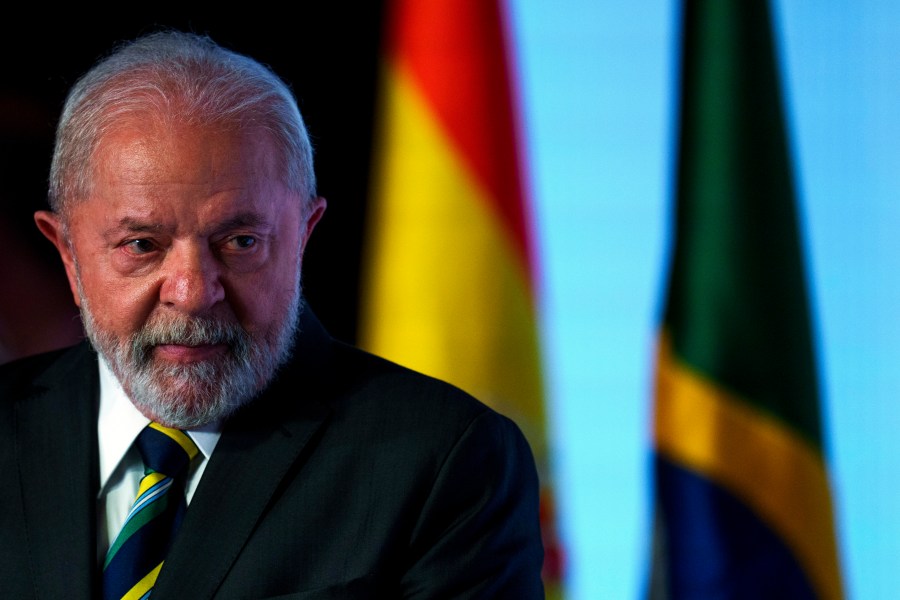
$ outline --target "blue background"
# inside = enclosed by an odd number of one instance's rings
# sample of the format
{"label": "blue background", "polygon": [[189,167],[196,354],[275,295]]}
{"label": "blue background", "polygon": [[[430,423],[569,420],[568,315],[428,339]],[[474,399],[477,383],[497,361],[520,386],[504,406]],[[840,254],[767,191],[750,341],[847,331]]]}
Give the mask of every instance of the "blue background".
{"label": "blue background", "polygon": [[[568,597],[577,600],[642,598],[648,569],[651,507],[650,448],[654,346],[668,259],[676,124],[680,4],[672,1],[598,2],[594,0],[510,0],[531,189],[536,212],[543,274],[539,296],[548,383],[548,405],[562,533],[568,551]],[[897,514],[900,449],[898,398],[900,387],[900,319],[893,313],[900,304],[898,276],[900,201],[900,4],[887,0],[777,1],[772,4],[794,165],[816,331],[828,459],[847,597],[854,599],[894,598],[900,586],[900,519]]]}

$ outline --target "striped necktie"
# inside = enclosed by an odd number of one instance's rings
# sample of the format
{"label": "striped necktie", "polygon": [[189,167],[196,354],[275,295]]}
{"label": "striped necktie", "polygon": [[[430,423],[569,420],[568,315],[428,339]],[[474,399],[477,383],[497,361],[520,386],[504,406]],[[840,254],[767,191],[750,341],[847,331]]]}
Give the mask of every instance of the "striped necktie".
{"label": "striped necktie", "polygon": [[148,598],[162,566],[165,556],[186,509],[184,481],[188,465],[199,451],[194,443],[184,432],[150,423],[139,435],[136,441],[145,465],[145,475],[141,481],[137,496],[121,530],[108,551],[103,569],[103,600],[134,600]]}

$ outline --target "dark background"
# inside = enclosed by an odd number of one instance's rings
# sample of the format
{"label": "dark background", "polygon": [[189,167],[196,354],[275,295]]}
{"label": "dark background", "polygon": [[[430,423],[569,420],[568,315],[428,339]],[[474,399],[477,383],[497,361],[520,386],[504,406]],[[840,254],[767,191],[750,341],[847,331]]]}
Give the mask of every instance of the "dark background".
{"label": "dark background", "polygon": [[56,120],[66,93],[73,82],[116,43],[162,27],[175,27],[209,35],[217,42],[268,64],[292,86],[314,142],[319,193],[330,203],[309,244],[304,265],[304,289],[312,307],[334,336],[355,342],[358,305],[358,275],[368,182],[383,9],[381,2],[355,3],[352,7],[336,2],[296,5],[290,15],[251,6],[235,12],[220,10],[214,15],[178,11],[96,17],[83,14],[7,22],[0,29],[0,59],[4,68],[0,82],[0,238],[6,242],[0,258],[0,362],[65,344],[80,336],[80,327],[56,250],[40,235],[33,222],[33,211],[46,208],[46,182]]}

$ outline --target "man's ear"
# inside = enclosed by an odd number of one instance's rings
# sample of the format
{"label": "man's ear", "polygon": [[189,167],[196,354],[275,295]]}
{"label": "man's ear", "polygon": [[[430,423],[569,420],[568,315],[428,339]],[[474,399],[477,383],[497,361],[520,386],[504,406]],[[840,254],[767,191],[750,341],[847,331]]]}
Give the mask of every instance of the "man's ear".
{"label": "man's ear", "polygon": [[58,214],[51,211],[37,211],[34,216],[36,225],[41,232],[56,248],[60,255],[63,262],[70,287],[75,302],[80,308],[80,296],[77,290],[77,281],[75,260],[72,249],[68,242],[64,231],[64,227]]}
{"label": "man's ear", "polygon": [[301,256],[310,237],[316,225],[322,217],[327,206],[327,202],[324,197],[318,196],[312,200],[308,215],[303,226],[301,245]]}

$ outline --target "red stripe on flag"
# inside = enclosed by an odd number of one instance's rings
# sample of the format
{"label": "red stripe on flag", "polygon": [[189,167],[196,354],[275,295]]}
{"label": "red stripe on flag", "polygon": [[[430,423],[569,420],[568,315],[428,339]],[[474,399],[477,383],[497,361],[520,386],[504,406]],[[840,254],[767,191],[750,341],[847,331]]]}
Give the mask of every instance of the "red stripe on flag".
{"label": "red stripe on flag", "polygon": [[509,231],[530,277],[534,266],[528,218],[520,175],[516,105],[513,101],[505,37],[505,25],[497,2],[485,0],[398,0],[392,3],[392,12],[389,17],[386,45],[389,58],[410,72],[466,164],[486,191]]}

